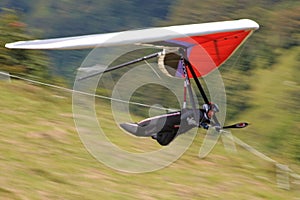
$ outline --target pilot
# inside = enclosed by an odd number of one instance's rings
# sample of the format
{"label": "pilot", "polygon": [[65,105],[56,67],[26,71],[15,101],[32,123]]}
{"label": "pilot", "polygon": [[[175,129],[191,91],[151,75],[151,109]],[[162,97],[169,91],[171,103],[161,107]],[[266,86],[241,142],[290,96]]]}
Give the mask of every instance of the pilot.
{"label": "pilot", "polygon": [[[219,108],[217,104],[209,103],[211,104],[204,104],[197,114],[199,114],[200,115],[195,117],[199,117],[199,120],[197,124],[194,114],[195,115],[193,109],[184,109],[180,112],[179,113],[174,115],[173,113],[168,116],[164,119],[164,125],[161,129],[157,134],[152,136],[152,138],[157,140],[158,143],[164,146],[169,144],[175,137],[188,131],[193,128],[197,127],[201,127],[207,130],[212,123],[212,120],[215,113],[219,112]],[[215,124],[213,125],[217,125],[219,124]]]}
{"label": "pilot", "polygon": [[219,112],[219,108],[216,104],[210,103],[208,104],[204,104],[201,109],[196,110],[188,108],[183,109],[180,111],[173,112],[158,116],[153,117],[143,120],[138,123],[128,123],[120,124],[121,127],[128,132],[136,136],[144,137],[148,137],[150,136],[154,139],[161,145],[165,146],[169,144],[175,137],[188,131],[193,128],[198,127],[203,127],[204,129],[208,129],[210,125],[219,126],[214,119],[215,112]]}

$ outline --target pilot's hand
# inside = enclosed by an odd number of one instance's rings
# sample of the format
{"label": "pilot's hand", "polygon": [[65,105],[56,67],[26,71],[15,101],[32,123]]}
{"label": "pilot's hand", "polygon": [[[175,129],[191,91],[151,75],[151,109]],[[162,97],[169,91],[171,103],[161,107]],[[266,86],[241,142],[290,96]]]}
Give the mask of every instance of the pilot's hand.
{"label": "pilot's hand", "polygon": [[203,123],[203,122],[199,125],[202,126],[204,129],[208,130],[209,129],[209,125],[207,123]]}

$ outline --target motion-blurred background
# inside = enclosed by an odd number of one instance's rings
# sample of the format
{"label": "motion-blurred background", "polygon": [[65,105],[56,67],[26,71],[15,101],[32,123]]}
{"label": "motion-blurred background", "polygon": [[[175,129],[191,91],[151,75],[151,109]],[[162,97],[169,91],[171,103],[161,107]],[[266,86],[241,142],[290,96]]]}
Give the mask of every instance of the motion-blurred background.
{"label": "motion-blurred background", "polygon": [[[167,0],[154,1],[132,0],[109,1],[105,0],[64,0],[60,1],[46,0],[0,0],[0,70],[19,76],[71,88],[78,68],[89,51],[85,50],[67,51],[39,51],[9,50],[4,47],[6,43],[24,40],[102,33],[157,26],[164,26],[248,18],[256,21],[261,26],[236,53],[220,69],[225,84],[227,96],[227,123],[243,120],[251,122],[251,126],[243,131],[236,130],[232,133],[248,144],[279,162],[287,166],[296,173],[300,171],[300,78],[300,2],[292,0],[227,0],[223,1]],[[277,187],[276,168],[273,164],[259,158],[240,148],[237,154],[228,154],[220,143],[208,158],[200,160],[197,156],[204,134],[199,135],[185,155],[167,168],[156,172],[138,175],[117,172],[96,161],[84,148],[77,135],[72,118],[71,94],[34,85],[21,81],[14,80],[10,83],[4,81],[0,82],[0,161],[0,199],[163,199],[300,199],[300,182],[295,173],[291,177],[288,172],[285,190]],[[135,138],[119,137],[120,131],[117,127],[111,128],[113,122],[105,115],[108,104],[101,102],[101,116],[108,118],[107,127],[111,129],[111,140],[120,145],[134,145],[137,149],[152,142]],[[157,98],[164,94],[157,91]]]}

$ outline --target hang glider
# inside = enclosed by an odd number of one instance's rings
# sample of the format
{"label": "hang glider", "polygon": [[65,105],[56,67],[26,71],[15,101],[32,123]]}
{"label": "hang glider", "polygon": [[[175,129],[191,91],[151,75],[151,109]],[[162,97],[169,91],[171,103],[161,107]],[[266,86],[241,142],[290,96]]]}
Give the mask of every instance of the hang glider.
{"label": "hang glider", "polygon": [[[248,19],[239,20],[175,26],[126,31],[111,33],[80,36],[50,39],[27,41],[23,41],[6,44],[5,47],[13,49],[38,49],[43,50],[48,49],[59,50],[78,49],[95,48],[128,45],[138,45],[158,47],[164,50],[152,54],[93,73],[79,79],[79,81],[107,72],[114,70],[146,60],[158,57],[158,66],[167,75],[184,78],[185,86],[184,91],[188,91],[189,98],[193,109],[186,108],[186,93],[184,97],[184,104],[182,110],[151,118],[146,119],[138,123],[127,123],[121,124],[122,128],[133,135],[141,137],[151,137],[156,140],[162,145],[167,145],[176,137],[194,127],[202,127],[210,130],[206,136],[214,139],[213,143],[216,143],[217,137],[222,130],[226,128],[244,128],[249,124],[245,122],[227,126],[221,126],[215,114],[208,114],[217,112],[216,105],[210,102],[198,78],[208,74],[223,64],[243,43],[260,26],[255,22]],[[189,78],[193,78],[199,90],[208,109],[197,109],[193,98],[193,94]],[[199,155],[205,156],[207,151]]]}
{"label": "hang glider", "polygon": [[[117,46],[133,44],[140,45],[150,45],[166,47],[176,47],[185,48],[187,51],[187,56],[192,65],[195,69],[197,77],[205,76],[210,72],[224,63],[234,52],[259,26],[256,22],[248,19],[237,20],[196,24],[143,29],[101,34],[70,37],[50,39],[14,42],[4,45],[8,48],[13,49],[38,49],[43,50],[48,49],[57,50],[80,49],[103,47]],[[175,55],[171,53],[164,58],[166,62],[179,59]],[[170,66],[175,69],[177,66]]]}

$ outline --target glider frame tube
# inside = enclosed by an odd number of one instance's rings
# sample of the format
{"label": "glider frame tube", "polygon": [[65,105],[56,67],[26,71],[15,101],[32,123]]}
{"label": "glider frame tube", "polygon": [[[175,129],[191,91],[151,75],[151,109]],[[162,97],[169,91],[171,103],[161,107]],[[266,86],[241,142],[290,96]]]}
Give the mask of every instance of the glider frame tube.
{"label": "glider frame tube", "polygon": [[134,64],[139,62],[153,58],[154,58],[163,54],[164,54],[164,51],[155,53],[142,57],[141,57],[137,59],[114,66],[103,71],[97,72],[80,78],[77,80],[81,81],[85,79],[91,78],[98,75],[118,69]]}
{"label": "glider frame tube", "polygon": [[[196,84],[203,98],[205,103],[207,104],[211,104],[210,103],[201,84],[191,64],[188,60],[185,59],[186,65],[187,63],[188,68],[191,73]],[[215,126],[220,126],[220,124],[216,116],[217,115],[213,115],[213,119],[215,123]]]}

